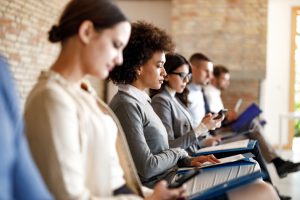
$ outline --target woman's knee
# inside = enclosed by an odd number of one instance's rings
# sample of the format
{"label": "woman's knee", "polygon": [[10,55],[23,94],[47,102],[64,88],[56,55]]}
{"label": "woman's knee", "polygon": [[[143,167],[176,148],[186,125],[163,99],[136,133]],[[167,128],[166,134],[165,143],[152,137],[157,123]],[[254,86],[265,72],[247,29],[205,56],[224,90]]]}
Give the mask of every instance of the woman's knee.
{"label": "woman's knee", "polygon": [[257,181],[253,183],[248,185],[237,188],[227,193],[230,200],[237,200],[241,199],[246,200],[254,200],[252,199],[259,200],[263,200],[267,199],[272,200],[279,200],[279,198],[274,188],[269,184],[262,181]]}

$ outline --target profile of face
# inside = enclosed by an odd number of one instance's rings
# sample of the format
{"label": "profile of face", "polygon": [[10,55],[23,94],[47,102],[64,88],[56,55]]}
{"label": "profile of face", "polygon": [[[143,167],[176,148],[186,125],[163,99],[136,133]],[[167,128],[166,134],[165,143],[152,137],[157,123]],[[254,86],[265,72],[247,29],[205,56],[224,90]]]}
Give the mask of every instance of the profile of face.
{"label": "profile of face", "polygon": [[165,55],[165,53],[161,51],[156,51],[153,55],[146,63],[139,67],[138,72],[137,71],[138,76],[137,78],[139,82],[142,89],[149,89],[147,88],[154,89],[160,89],[160,88],[163,83],[165,75],[166,77],[166,72],[164,68],[164,64],[166,60]]}
{"label": "profile of face", "polygon": [[90,75],[95,76],[101,79],[104,79],[108,77],[109,73],[116,65],[120,65],[123,61],[123,51],[129,39],[131,30],[131,26],[129,22],[121,22],[117,24],[110,28],[104,29],[99,31],[95,30],[91,22],[83,22],[80,28],[82,41],[85,45],[83,46],[81,54],[83,59],[82,64],[84,73]]}
{"label": "profile of face", "polygon": [[215,78],[216,79],[216,83],[217,87],[221,90],[226,90],[230,84],[230,74],[228,73],[221,73],[220,76]]}
{"label": "profile of face", "polygon": [[199,84],[202,85],[207,85],[212,77],[213,69],[213,63],[208,61],[199,61],[201,62],[197,62],[197,64],[192,65],[193,83]]}
{"label": "profile of face", "polygon": [[172,72],[167,75],[165,79],[168,83],[167,83],[169,87],[178,93],[182,93],[184,90],[191,77],[191,75],[189,72],[189,67],[187,64],[183,64],[177,68]]}

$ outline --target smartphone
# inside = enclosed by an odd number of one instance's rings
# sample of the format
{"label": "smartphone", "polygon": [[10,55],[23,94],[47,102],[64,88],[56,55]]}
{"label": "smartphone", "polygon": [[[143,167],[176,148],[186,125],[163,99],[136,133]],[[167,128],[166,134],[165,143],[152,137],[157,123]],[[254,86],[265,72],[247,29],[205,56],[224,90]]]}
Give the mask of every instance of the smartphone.
{"label": "smartphone", "polygon": [[222,118],[228,110],[229,109],[221,109],[218,113],[218,114],[214,119],[213,117],[214,120]]}
{"label": "smartphone", "polygon": [[190,170],[189,171],[182,174],[177,174],[177,178],[176,176],[175,181],[168,185],[168,188],[176,188],[180,187],[186,182],[194,177],[200,173],[200,169],[194,168],[196,169]]}

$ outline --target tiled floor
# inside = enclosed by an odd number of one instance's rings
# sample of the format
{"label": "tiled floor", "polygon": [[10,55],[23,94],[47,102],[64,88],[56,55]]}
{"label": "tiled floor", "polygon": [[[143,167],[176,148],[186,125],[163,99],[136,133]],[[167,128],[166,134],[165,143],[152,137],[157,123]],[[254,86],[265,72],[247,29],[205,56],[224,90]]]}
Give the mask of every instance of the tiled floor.
{"label": "tiled floor", "polygon": [[[268,164],[268,168],[270,171],[272,179],[277,188],[279,189],[280,193],[291,196],[293,200],[300,200],[300,171],[292,174],[290,174],[285,178],[281,179],[278,177],[274,167],[273,164]],[[282,156],[282,158],[291,160],[295,162],[300,162],[300,139],[298,145],[292,145],[299,148],[294,148],[293,151],[282,151],[278,153]]]}

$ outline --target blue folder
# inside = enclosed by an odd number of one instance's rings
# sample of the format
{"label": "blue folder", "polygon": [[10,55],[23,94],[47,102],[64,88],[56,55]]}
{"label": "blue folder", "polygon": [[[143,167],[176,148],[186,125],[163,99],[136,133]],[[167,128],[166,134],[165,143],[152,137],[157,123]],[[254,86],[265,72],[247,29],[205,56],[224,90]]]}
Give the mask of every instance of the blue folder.
{"label": "blue folder", "polygon": [[193,156],[197,156],[204,155],[214,154],[228,152],[233,152],[244,151],[249,150],[249,151],[253,149],[256,144],[257,141],[255,140],[249,140],[249,142],[247,146],[248,147],[242,148],[226,149],[222,150],[218,150],[205,152],[201,152],[193,154]]}
{"label": "blue folder", "polygon": [[258,116],[262,111],[255,103],[252,103],[245,111],[241,113],[237,119],[233,122],[231,124],[231,129],[235,132],[240,132],[246,130],[248,130],[250,125],[254,118]]}
{"label": "blue folder", "polygon": [[213,198],[221,195],[226,193],[232,189],[237,188],[241,186],[246,185],[258,179],[258,178],[262,178],[264,177],[264,173],[259,171],[249,174],[245,175],[226,182],[212,187],[205,190],[201,191],[189,196],[188,199],[193,200],[204,200]]}

